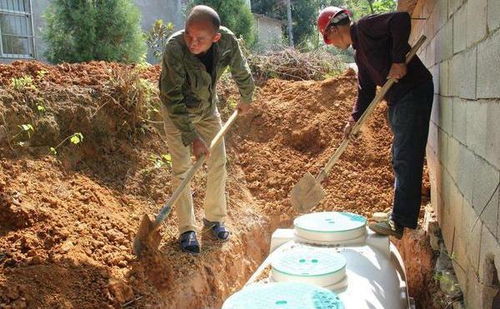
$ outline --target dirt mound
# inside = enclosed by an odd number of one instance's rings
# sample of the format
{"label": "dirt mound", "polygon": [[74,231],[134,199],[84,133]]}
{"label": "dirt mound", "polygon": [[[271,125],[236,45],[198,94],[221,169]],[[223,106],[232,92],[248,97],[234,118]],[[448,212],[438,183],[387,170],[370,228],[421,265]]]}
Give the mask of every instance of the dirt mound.
{"label": "dirt mound", "polygon": [[[356,80],[353,71],[348,71],[340,77],[319,82],[310,81],[296,82],[277,80],[270,80],[262,87],[257,104],[251,114],[244,117],[233,136],[233,143],[238,161],[244,171],[247,184],[253,195],[261,199],[265,213],[280,211],[292,214],[288,196],[290,188],[308,171],[315,176],[326,163],[341,141],[344,123],[349,116],[356,96]],[[328,196],[317,209],[350,210],[367,216],[377,210],[383,210],[391,205],[393,177],[390,166],[390,153],[391,136],[383,115],[385,107],[382,103],[372,118],[364,128],[361,137],[350,146],[333,169],[330,176],[323,184]]]}
{"label": "dirt mound", "polygon": [[[0,207],[0,305],[15,308],[144,308],[216,308],[230,294],[241,286],[266,254],[270,230],[288,222],[295,214],[288,199],[289,190],[305,172],[318,173],[341,140],[343,127],[356,95],[355,77],[352,71],[322,82],[270,80],[259,89],[253,110],[240,118],[228,137],[228,165],[229,225],[233,232],[232,241],[220,245],[203,233],[203,253],[198,257],[186,256],[177,249],[176,217],[173,213],[162,228],[163,242],[159,251],[151,252],[149,259],[137,260],[131,253],[131,243],[143,214],[154,214],[171,193],[169,161],[163,155],[169,152],[160,134],[157,111],[156,83],[159,67],[142,68],[99,62],[85,64],[49,66],[34,62],[19,62],[8,66],[0,66],[0,124]],[[332,210],[347,210],[366,215],[390,207],[393,180],[389,162],[391,136],[385,124],[382,105],[364,129],[364,134],[343,155],[324,185],[328,195],[318,208]],[[195,176],[192,185],[198,220],[203,217],[201,203],[204,196],[205,169]],[[234,84],[223,83],[220,90],[222,101],[233,102],[238,98]],[[70,138],[80,131],[84,138],[74,145]],[[48,154],[49,147],[56,148],[58,154]],[[229,110],[227,105],[220,108],[225,116]],[[21,125],[31,124],[33,130]]]}

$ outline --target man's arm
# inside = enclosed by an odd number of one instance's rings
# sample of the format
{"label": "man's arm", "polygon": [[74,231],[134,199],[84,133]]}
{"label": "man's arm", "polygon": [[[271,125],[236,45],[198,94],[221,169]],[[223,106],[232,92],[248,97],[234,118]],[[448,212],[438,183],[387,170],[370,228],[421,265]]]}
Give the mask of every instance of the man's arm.
{"label": "man's arm", "polygon": [[160,97],[162,102],[166,108],[169,116],[174,124],[181,132],[182,141],[185,146],[190,145],[198,136],[190,119],[188,113],[184,100],[184,95],[182,91],[182,88],[185,82],[186,74],[181,57],[182,52],[179,47],[178,47],[171,43],[165,50],[162,63],[162,71],[160,77]]}
{"label": "man's arm", "polygon": [[360,118],[375,96],[376,92],[376,86],[374,82],[370,78],[365,69],[358,65],[358,93],[357,100],[353,108],[350,121],[356,122]]}
{"label": "man's arm", "polygon": [[232,76],[238,86],[242,101],[245,105],[251,103],[255,87],[253,78],[249,67],[245,58],[243,57],[241,49],[238,42],[234,36],[232,36],[232,50],[230,66]]}
{"label": "man's arm", "polygon": [[392,38],[392,50],[391,54],[392,58],[392,63],[405,63],[406,59],[406,55],[410,48],[408,42],[411,31],[411,22],[410,15],[406,12],[397,12],[393,13],[392,17],[389,22],[388,26],[388,30]]}

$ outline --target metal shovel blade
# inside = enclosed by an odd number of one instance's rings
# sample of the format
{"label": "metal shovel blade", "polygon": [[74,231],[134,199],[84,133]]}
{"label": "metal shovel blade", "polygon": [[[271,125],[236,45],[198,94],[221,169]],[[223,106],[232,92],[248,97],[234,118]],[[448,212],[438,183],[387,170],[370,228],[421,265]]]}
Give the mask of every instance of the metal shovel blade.
{"label": "metal shovel blade", "polygon": [[141,222],[137,233],[134,239],[133,244],[133,250],[135,255],[139,256],[143,253],[146,248],[157,248],[159,245],[161,240],[161,236],[157,228],[153,222],[152,222],[147,214],[145,214]]}
{"label": "metal shovel blade", "polygon": [[314,207],[323,199],[326,194],[320,183],[316,180],[314,176],[308,172],[307,172],[296,184],[291,191],[291,200],[292,206],[300,212],[305,212]]}

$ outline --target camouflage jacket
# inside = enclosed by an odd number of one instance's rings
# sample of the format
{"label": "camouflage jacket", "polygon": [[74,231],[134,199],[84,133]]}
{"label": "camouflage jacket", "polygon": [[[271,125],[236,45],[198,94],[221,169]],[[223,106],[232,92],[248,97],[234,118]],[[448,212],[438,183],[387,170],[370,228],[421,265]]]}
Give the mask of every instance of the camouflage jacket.
{"label": "camouflage jacket", "polygon": [[181,132],[184,145],[189,145],[198,136],[189,115],[202,115],[214,112],[217,101],[216,88],[216,83],[228,66],[230,67],[232,76],[238,86],[243,103],[251,103],[255,85],[248,64],[242,54],[239,44],[234,35],[228,28],[221,27],[219,31],[222,35],[219,41],[214,44],[214,57],[212,74],[208,73],[203,63],[194,55],[190,52],[184,41],[184,30],[174,33],[167,42],[163,57],[160,81],[160,94],[161,100],[174,124]]}

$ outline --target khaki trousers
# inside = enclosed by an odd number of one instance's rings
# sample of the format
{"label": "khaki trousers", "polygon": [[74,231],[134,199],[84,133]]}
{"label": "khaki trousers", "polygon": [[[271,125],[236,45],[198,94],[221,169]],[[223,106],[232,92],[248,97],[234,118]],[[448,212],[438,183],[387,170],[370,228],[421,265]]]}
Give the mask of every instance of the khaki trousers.
{"label": "khaki trousers", "polygon": [[[210,221],[215,222],[222,222],[227,214],[227,210],[225,190],[225,185],[227,177],[225,144],[223,139],[211,152],[209,157],[206,162],[208,168],[207,177],[207,185],[204,203],[205,218]],[[168,146],[172,161],[173,183],[173,189],[174,191],[184,178],[187,171],[192,165],[191,152],[191,145],[184,146],[181,139],[181,133],[172,122],[165,108],[162,109],[165,133]],[[178,219],[178,227],[181,234],[187,231],[196,231],[196,222],[194,213],[193,200],[189,183],[177,201],[174,206]],[[207,144],[207,148],[211,141],[221,128],[221,120],[219,112],[216,109],[206,115],[192,115],[191,120],[197,132]]]}

